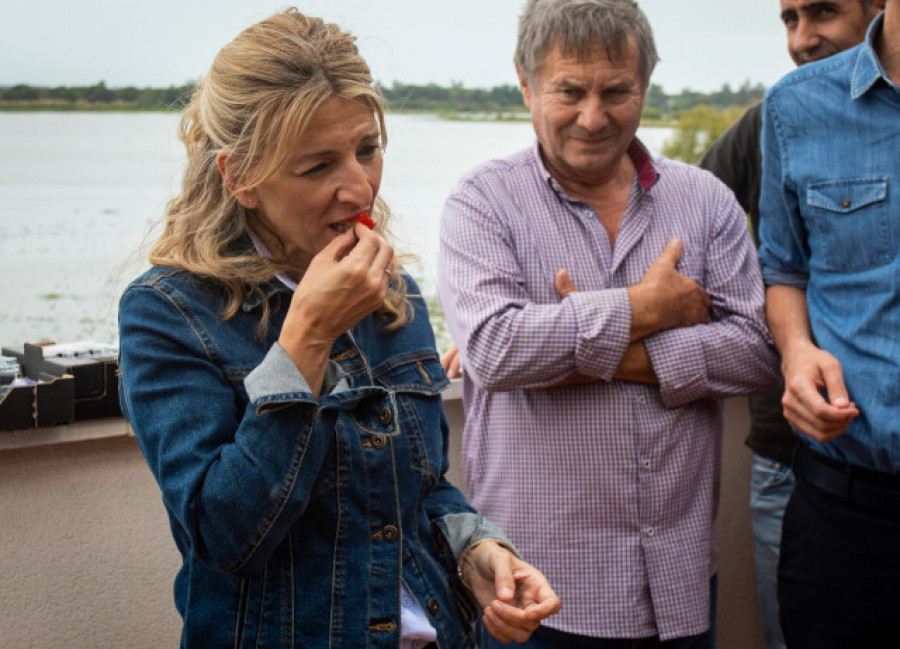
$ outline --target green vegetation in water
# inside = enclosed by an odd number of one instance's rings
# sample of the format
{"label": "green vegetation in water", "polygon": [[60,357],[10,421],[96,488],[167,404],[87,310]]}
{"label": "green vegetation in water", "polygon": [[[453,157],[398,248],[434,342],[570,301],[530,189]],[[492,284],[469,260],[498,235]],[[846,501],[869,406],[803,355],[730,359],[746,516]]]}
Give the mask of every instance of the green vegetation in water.
{"label": "green vegetation in water", "polygon": [[663,156],[673,159],[677,159],[692,164],[697,164],[715,140],[729,128],[745,111],[746,107],[733,106],[723,109],[719,109],[704,105],[700,105],[683,112],[673,124],[674,136],[664,144],[662,151]]}

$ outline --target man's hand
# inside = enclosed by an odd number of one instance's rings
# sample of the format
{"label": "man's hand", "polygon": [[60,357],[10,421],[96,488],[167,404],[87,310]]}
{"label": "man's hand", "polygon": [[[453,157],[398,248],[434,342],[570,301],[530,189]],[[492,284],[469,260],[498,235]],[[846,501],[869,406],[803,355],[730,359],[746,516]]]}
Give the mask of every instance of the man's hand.
{"label": "man's hand", "polygon": [[[844,433],[852,421],[860,412],[850,400],[843,379],[843,374],[840,362],[829,353],[811,343],[793,346],[789,353],[783,357],[782,368],[785,378],[785,390],[782,402],[785,417],[792,426],[817,441],[824,443]],[[820,392],[824,389],[826,397]]]}
{"label": "man's hand", "polygon": [[683,252],[683,242],[679,239],[672,239],[657,259],[648,269],[639,283],[627,288],[632,308],[632,323],[631,340],[636,341],[658,331],[679,327],[685,327],[708,323],[710,319],[709,311],[711,301],[705,290],[696,282],[678,272],[676,266]]}
{"label": "man's hand", "polygon": [[440,362],[449,379],[455,379],[461,375],[461,367],[459,351],[456,345],[451,343],[450,347],[440,356]]}
{"label": "man's hand", "polygon": [[[639,340],[631,343],[625,352],[613,376],[613,379],[658,385],[659,382],[643,343]],[[560,269],[555,278],[555,287],[562,299],[579,290],[569,275],[567,269]],[[599,379],[575,372],[554,385],[553,387],[593,382]]]}
{"label": "man's hand", "polygon": [[766,310],[768,323],[782,357],[782,370],[785,382],[785,390],[782,402],[785,417],[793,427],[819,442],[825,442],[843,433],[859,412],[850,399],[843,380],[843,370],[838,360],[831,354],[819,348],[812,340],[805,290],[785,285],[774,285],[766,289]]}
{"label": "man's hand", "polygon": [[483,621],[488,631],[501,642],[525,642],[539,625],[541,620],[558,612],[560,608],[560,600],[540,571],[518,558],[506,548],[494,541],[482,541],[467,549],[460,560],[460,572],[463,580],[484,612]]}

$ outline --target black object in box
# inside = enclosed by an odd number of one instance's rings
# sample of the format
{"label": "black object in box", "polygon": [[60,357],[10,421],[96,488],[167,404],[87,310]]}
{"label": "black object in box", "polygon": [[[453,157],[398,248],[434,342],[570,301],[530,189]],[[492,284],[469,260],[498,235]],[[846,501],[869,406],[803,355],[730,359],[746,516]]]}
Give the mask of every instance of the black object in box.
{"label": "black object in box", "polygon": [[74,380],[74,419],[79,420],[117,416],[121,415],[118,396],[117,370],[118,366],[116,356],[101,358],[90,356],[72,356],[44,358],[42,346],[25,343],[22,349],[2,348],[2,354],[17,358],[25,376],[36,379],[43,375],[60,377],[70,374]]}
{"label": "black object in box", "polygon": [[0,431],[8,431],[51,426],[71,423],[75,418],[75,403],[74,399],[75,383],[73,376],[64,375],[60,377],[43,375],[41,383],[11,387],[0,400]]}

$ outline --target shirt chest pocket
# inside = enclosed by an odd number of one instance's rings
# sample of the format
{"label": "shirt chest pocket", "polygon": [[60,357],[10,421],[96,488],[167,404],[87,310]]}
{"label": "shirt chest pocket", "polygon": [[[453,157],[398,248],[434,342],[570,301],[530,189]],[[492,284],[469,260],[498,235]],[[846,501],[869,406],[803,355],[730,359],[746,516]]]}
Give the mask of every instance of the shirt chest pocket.
{"label": "shirt chest pocket", "polygon": [[894,245],[888,210],[888,178],[868,178],[864,179],[821,182],[809,184],[807,191],[807,204],[813,229],[820,242],[821,257],[819,261],[827,271],[856,272],[886,265],[894,258]]}

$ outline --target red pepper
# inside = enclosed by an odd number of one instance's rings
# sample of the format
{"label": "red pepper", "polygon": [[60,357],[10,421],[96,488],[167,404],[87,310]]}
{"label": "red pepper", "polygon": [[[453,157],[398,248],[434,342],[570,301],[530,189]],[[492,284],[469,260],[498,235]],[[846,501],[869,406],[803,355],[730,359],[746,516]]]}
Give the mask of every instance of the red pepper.
{"label": "red pepper", "polygon": [[376,225],[374,221],[369,217],[367,213],[363,212],[354,220],[362,224],[370,229],[374,229],[375,225]]}

